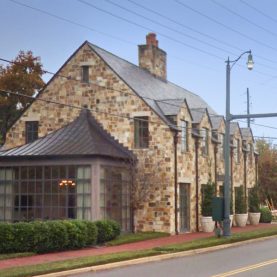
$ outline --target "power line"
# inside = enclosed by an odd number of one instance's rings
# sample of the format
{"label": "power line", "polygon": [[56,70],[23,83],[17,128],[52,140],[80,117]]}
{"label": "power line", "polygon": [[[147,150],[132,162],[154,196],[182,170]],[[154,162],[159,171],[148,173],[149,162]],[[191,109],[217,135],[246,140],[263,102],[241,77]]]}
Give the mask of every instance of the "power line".
{"label": "power line", "polygon": [[258,44],[273,50],[276,51],[277,51],[277,49],[267,44],[257,40],[233,28],[228,26],[213,18],[197,10],[182,2],[178,0],[174,0],[175,2],[189,10],[215,23],[216,24],[221,26],[235,33],[240,35],[241,37],[246,38]]}
{"label": "power line", "polygon": [[238,0],[242,3],[258,13],[262,15],[268,19],[274,22],[275,23],[277,23],[277,19],[274,18],[263,12],[252,5],[243,0]]}
{"label": "power line", "polygon": [[174,32],[185,37],[187,37],[191,39],[206,45],[214,48],[221,51],[229,53],[233,55],[235,55],[234,53],[230,52],[227,51],[227,50],[217,46],[209,43],[183,32],[177,30],[169,26],[159,22],[155,20],[140,14],[121,5],[110,0],[104,0],[107,2],[128,12],[135,15],[139,17],[147,20],[162,27]]}
{"label": "power line", "polygon": [[[109,15],[113,17],[121,20],[133,25],[141,28],[148,31],[153,32],[154,32],[154,31],[147,27],[143,25],[130,20],[115,14],[109,11],[107,11],[92,4],[83,0],[76,0],[79,2],[90,7]],[[160,32],[155,32],[156,33],[160,35],[160,36],[175,42],[189,48],[194,50],[205,54],[215,58],[222,61],[224,59],[214,54],[207,51],[191,45],[179,40]]]}
{"label": "power line", "polygon": [[239,14],[231,9],[227,7],[221,3],[219,3],[215,0],[209,0],[211,1],[216,5],[227,11],[232,14],[247,22],[252,25],[272,35],[276,37],[277,37],[277,35],[276,33],[269,30],[260,25],[259,25],[245,17]]}
{"label": "power line", "polygon": [[[237,46],[224,41],[220,40],[217,38],[208,34],[202,32],[184,24],[171,18],[164,14],[162,14],[159,12],[134,1],[135,0],[125,0],[145,10],[161,17],[168,20],[169,21],[180,26],[193,32],[201,35],[207,38],[227,46],[228,47],[241,51],[245,51],[241,48],[237,47]],[[255,52],[255,57],[268,61],[268,62],[276,64],[276,62],[271,59],[258,55]],[[259,62],[259,65],[276,70],[276,68]]]}
{"label": "power line", "polygon": [[[87,29],[93,32],[95,32],[99,34],[125,43],[137,46],[137,44],[132,42],[113,35],[103,32],[97,30],[86,25],[78,23],[79,22],[73,21],[71,20],[49,12],[26,4],[21,3],[15,0],[9,0],[9,1],[21,6],[25,7],[49,16],[60,20],[77,26],[83,28]],[[175,56],[171,56],[174,58],[178,60],[179,61],[181,60],[187,63],[190,63],[196,65],[200,65],[193,62],[189,62],[180,57]],[[213,68],[209,66],[204,66],[206,65],[201,64],[201,67],[206,67],[213,70],[214,71],[218,72],[218,70]]]}

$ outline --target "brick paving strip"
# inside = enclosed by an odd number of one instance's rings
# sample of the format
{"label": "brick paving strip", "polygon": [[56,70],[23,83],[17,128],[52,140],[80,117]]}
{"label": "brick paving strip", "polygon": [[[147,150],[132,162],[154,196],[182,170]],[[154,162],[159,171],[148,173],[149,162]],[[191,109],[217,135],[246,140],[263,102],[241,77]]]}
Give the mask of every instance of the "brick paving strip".
{"label": "brick paving strip", "polygon": [[[84,249],[67,251],[44,254],[40,254],[32,256],[26,257],[14,258],[0,261],[0,269],[10,268],[14,267],[23,266],[46,263],[79,258],[79,257],[96,256],[105,254],[118,253],[128,251],[134,251],[151,249],[157,247],[181,243],[203,238],[213,237],[215,233],[206,233],[200,232],[198,233],[188,233],[143,241],[125,244],[117,246],[106,246],[98,248],[88,248]],[[232,229],[232,233],[240,233],[269,228],[274,226],[271,224],[260,224],[256,226],[248,225],[244,228],[234,227]]]}

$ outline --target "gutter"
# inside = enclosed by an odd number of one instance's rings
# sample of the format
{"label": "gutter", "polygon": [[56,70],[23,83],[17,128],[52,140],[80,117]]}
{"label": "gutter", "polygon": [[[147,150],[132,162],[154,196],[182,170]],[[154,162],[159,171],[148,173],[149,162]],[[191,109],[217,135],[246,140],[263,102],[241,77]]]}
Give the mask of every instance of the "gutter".
{"label": "gutter", "polygon": [[196,231],[199,232],[199,179],[198,162],[198,155],[199,141],[197,137],[195,140],[195,162],[196,180],[196,204],[195,208],[196,220]]}

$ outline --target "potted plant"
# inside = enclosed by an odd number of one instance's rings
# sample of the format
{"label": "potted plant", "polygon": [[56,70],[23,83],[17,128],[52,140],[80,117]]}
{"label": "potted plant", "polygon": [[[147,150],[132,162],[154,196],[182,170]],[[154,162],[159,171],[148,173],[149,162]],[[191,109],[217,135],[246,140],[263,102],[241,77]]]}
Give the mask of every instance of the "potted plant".
{"label": "potted plant", "polygon": [[249,192],[249,220],[251,225],[258,225],[260,220],[261,214],[259,206],[258,188],[258,186],[254,186]]}
{"label": "potted plant", "polygon": [[201,224],[203,232],[213,232],[215,226],[215,222],[212,219],[212,199],[215,195],[215,184],[210,181],[207,184],[202,187],[202,202],[201,207],[202,213],[201,220]]}
{"label": "potted plant", "polygon": [[237,188],[237,190],[235,202],[235,217],[236,225],[239,227],[245,227],[247,222],[248,216],[247,210],[246,203],[244,195],[244,191],[242,186],[241,186]]}

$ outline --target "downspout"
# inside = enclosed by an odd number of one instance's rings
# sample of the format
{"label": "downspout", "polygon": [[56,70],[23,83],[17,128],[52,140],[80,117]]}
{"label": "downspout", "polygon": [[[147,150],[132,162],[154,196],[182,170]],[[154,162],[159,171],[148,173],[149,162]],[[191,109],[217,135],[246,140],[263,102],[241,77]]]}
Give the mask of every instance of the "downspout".
{"label": "downspout", "polygon": [[196,181],[196,205],[195,209],[196,217],[196,231],[199,232],[199,180],[198,163],[198,153],[199,143],[198,138],[195,138],[195,163]]}
{"label": "downspout", "polygon": [[216,189],[217,187],[217,144],[215,144],[214,147],[214,162],[215,160],[214,169],[214,176],[215,174],[214,178]]}
{"label": "downspout", "polygon": [[178,187],[177,172],[177,149],[178,137],[178,133],[177,130],[174,134],[174,186],[175,210],[175,234],[177,235],[179,234],[178,229],[178,195],[177,191]]}
{"label": "downspout", "polygon": [[247,167],[247,156],[246,154],[248,153],[244,152],[244,185],[245,189],[244,193],[246,204],[248,203],[247,198],[247,173],[246,175],[247,171],[246,173]]}

